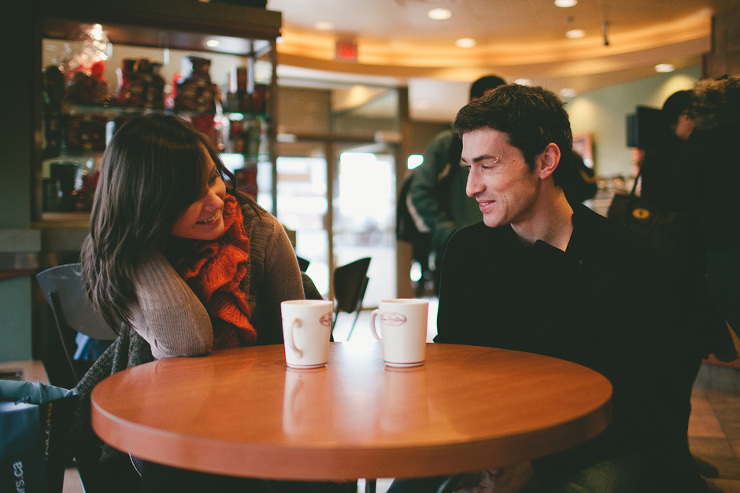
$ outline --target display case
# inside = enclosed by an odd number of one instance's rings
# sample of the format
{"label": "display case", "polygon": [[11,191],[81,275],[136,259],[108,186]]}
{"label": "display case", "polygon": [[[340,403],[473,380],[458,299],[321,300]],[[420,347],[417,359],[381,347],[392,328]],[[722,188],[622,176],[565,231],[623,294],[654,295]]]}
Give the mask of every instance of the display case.
{"label": "display case", "polygon": [[274,162],[276,83],[276,44],[281,25],[281,13],[246,6],[190,0],[137,0],[98,2],[83,0],[60,2],[37,0],[35,12],[36,95],[31,213],[35,223],[85,222],[91,205],[101,156],[112,133],[131,116],[146,112],[165,112],[177,114],[190,121],[210,136],[222,151],[225,164],[233,171],[242,190],[258,197],[258,201],[273,213],[276,182]]}

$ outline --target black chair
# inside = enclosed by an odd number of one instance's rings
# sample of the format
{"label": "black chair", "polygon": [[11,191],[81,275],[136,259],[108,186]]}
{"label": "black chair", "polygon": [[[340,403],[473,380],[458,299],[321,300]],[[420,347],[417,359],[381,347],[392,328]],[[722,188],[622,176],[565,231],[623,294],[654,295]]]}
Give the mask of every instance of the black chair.
{"label": "black chair", "polygon": [[302,282],[303,287],[304,291],[305,299],[322,300],[324,299],[320,292],[318,290],[310,277],[305,272],[301,272]]}
{"label": "black chair", "polygon": [[[37,274],[36,277],[44,296],[50,307],[57,329],[58,341],[74,381],[63,386],[70,388],[77,384],[92,362],[81,362],[74,359],[74,341],[77,333],[81,333],[94,340],[103,341],[113,341],[118,337],[94,307],[84,291],[82,286],[79,263],[72,263],[49,268]],[[49,371],[50,382],[54,385],[60,385],[52,381],[57,372]],[[47,347],[47,352],[53,349]]]}
{"label": "black chair", "polygon": [[296,256],[299,265],[300,271],[305,273],[310,264],[310,261],[302,257],[298,256]]}
{"label": "black chair", "polygon": [[340,312],[344,312],[349,314],[354,313],[356,314],[348,335],[347,340],[351,337],[353,331],[360,313],[365,293],[369,280],[367,274],[371,258],[365,257],[339,267],[335,268],[333,275],[334,296],[336,301],[335,306],[335,313],[332,325],[332,334],[335,327]]}

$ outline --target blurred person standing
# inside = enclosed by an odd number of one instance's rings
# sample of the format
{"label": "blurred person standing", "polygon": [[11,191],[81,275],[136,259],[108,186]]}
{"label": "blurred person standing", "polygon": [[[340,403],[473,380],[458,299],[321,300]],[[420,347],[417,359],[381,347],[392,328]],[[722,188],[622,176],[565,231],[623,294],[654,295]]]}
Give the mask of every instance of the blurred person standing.
{"label": "blurred person standing", "polygon": [[[416,213],[431,232],[431,251],[434,256],[432,268],[436,295],[439,291],[439,274],[446,244],[451,235],[458,229],[482,220],[482,215],[475,200],[465,195],[467,173],[461,173],[461,164],[462,140],[450,129],[446,129],[435,136],[426,149],[423,162],[414,172],[410,186],[409,194]],[[503,79],[495,75],[487,75],[478,79],[471,84],[468,100],[473,101],[483,96],[489,91],[506,83]]]}
{"label": "blurred person standing", "polygon": [[676,164],[695,126],[688,114],[692,96],[692,90],[681,90],[673,93],[664,102],[660,112],[660,126],[656,126],[654,144],[646,149],[642,149],[645,154],[640,163],[641,196],[651,203],[663,208],[672,206],[671,176],[676,169]]}

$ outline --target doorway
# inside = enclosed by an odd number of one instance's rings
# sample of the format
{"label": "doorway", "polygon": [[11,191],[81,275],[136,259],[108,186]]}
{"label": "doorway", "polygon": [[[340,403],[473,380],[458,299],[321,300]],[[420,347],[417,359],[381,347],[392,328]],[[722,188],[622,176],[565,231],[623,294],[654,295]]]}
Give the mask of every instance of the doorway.
{"label": "doorway", "polygon": [[308,138],[293,136],[292,142],[279,142],[277,152],[277,219],[296,234],[296,254],[310,262],[307,272],[326,299],[333,299],[331,274],[336,267],[363,257],[372,258],[368,275],[370,279],[363,305],[375,306],[379,299],[396,297],[395,204],[396,187],[395,150],[392,144],[334,137]]}

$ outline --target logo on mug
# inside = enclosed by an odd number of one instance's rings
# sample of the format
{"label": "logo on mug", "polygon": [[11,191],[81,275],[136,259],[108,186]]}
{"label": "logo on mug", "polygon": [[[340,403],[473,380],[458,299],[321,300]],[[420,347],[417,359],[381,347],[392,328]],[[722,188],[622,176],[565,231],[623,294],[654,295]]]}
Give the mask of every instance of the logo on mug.
{"label": "logo on mug", "polygon": [[331,326],[332,319],[332,315],[331,312],[328,312],[321,316],[321,317],[319,321],[320,324],[327,327]]}
{"label": "logo on mug", "polygon": [[390,326],[399,326],[404,324],[407,320],[406,316],[400,313],[392,312],[386,312],[381,314],[380,318],[383,325]]}

